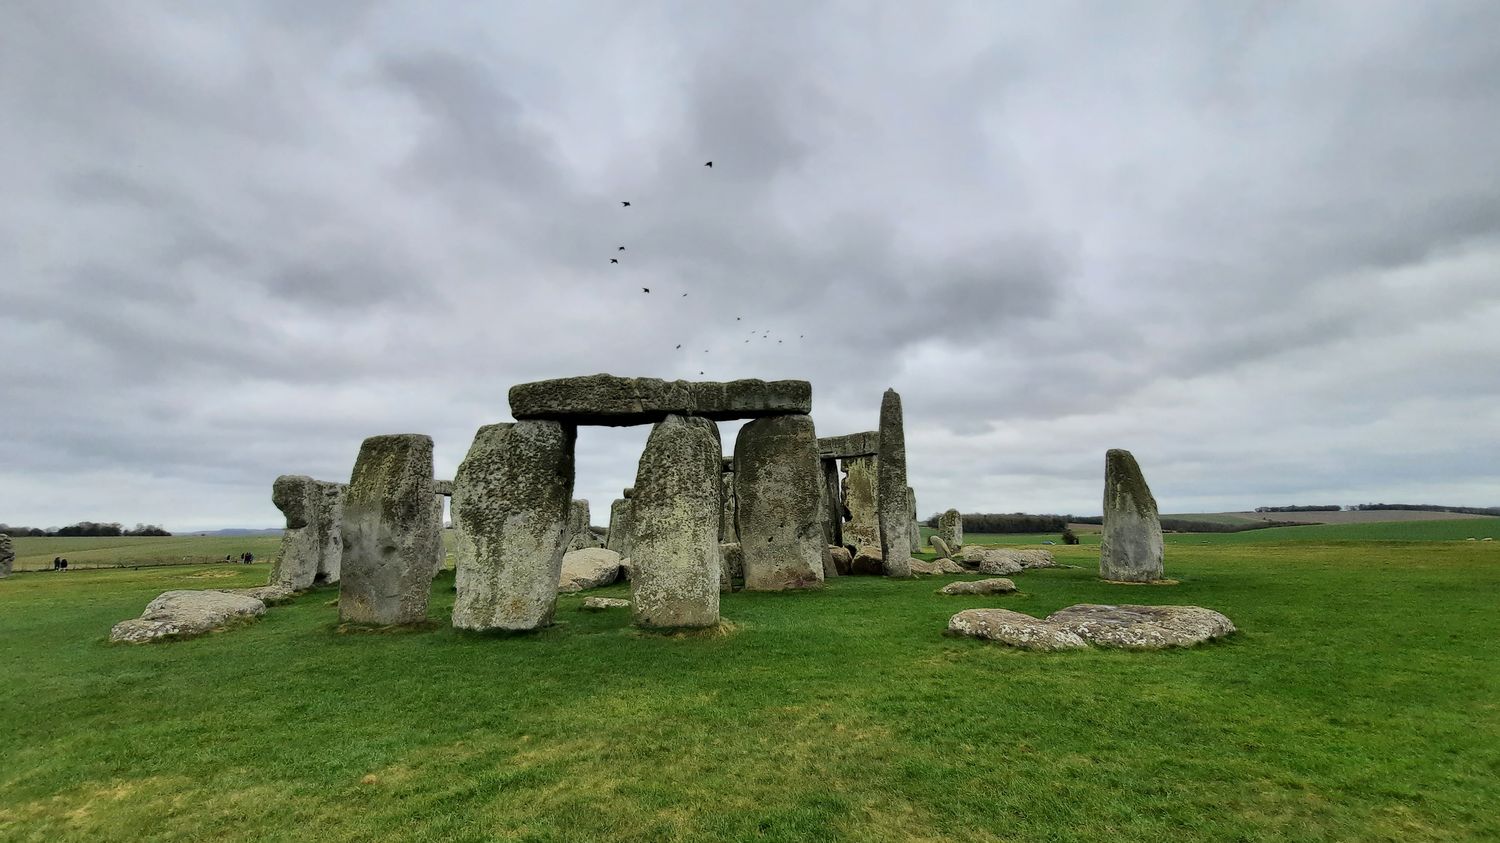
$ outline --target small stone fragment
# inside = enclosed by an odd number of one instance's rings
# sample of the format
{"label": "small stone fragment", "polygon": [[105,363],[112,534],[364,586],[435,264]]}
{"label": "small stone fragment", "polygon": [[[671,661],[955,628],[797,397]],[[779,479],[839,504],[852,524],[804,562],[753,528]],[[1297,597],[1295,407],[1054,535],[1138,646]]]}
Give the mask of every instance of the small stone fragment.
{"label": "small stone fragment", "polygon": [[953,549],[940,534],[934,534],[929,538],[929,542],[932,548],[937,552],[940,557],[951,557],[953,554]]}
{"label": "small stone fragment", "polygon": [[621,559],[618,553],[604,548],[586,548],[567,552],[563,557],[558,591],[569,593],[607,585],[616,581],[619,576]]}
{"label": "small stone fragment", "polygon": [[840,575],[847,575],[853,572],[851,570],[853,559],[852,555],[845,547],[829,547],[830,558],[836,571]]}

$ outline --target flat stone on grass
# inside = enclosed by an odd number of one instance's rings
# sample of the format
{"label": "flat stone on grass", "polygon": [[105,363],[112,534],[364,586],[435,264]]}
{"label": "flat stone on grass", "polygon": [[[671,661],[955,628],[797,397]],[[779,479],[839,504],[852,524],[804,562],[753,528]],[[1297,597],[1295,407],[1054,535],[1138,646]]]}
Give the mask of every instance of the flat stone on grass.
{"label": "flat stone on grass", "polygon": [[110,631],[111,642],[144,643],[170,638],[191,637],[224,628],[232,623],[253,620],[263,615],[267,609],[261,600],[243,595],[216,591],[175,590],[163,593],[150,602],[140,617],[118,623]]}
{"label": "flat stone on grass", "polygon": [[940,589],[940,593],[947,595],[989,595],[1014,593],[1017,589],[1015,583],[1007,578],[992,578],[975,581],[952,582]]}

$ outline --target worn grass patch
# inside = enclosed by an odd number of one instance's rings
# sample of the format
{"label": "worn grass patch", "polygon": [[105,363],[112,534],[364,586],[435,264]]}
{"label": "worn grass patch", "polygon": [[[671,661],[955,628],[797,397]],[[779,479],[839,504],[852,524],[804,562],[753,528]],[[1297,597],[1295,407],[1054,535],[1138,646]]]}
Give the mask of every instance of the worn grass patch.
{"label": "worn grass patch", "polygon": [[[838,578],[817,594],[724,594],[721,609],[734,634],[639,635],[625,612],[576,612],[587,594],[628,596],[623,585],[560,598],[558,626],[531,636],[476,636],[451,629],[452,573],[434,583],[429,629],[393,635],[340,634],[328,589],[300,596],[244,629],[163,645],[122,648],[105,644],[108,629],[168,589],[263,584],[267,566],[234,566],[231,578],[197,579],[209,567],[19,575],[0,585],[0,841],[187,840],[640,840],[1463,840],[1500,838],[1500,556],[1495,543],[1291,542],[1167,547],[1172,589],[1125,588],[1097,580],[1097,547],[1051,548],[1068,567],[1013,575],[1022,592],[1003,596],[934,595],[935,579]],[[1039,617],[1080,602],[1191,603],[1225,612],[1242,630],[1226,642],[1186,651],[1032,654],[942,634],[948,617],[962,609],[999,605]]]}

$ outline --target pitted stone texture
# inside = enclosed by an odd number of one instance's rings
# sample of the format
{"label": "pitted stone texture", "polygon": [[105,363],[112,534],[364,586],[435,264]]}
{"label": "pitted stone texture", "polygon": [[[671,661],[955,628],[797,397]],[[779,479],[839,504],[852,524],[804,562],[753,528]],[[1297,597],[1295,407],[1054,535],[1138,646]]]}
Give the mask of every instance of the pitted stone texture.
{"label": "pitted stone texture", "polygon": [[1056,567],[1056,563],[1049,551],[1037,549],[1019,549],[969,545],[960,550],[960,560],[964,566],[981,572],[1004,575],[1017,573],[1026,569]]}
{"label": "pitted stone texture", "polygon": [[272,565],[268,584],[294,591],[303,591],[317,584],[333,583],[339,580],[342,552],[342,508],[347,487],[343,484],[321,481],[298,475],[282,475],[273,484],[272,502],[284,513],[287,522],[278,554]]}
{"label": "pitted stone texture", "polygon": [[1198,606],[1159,606],[1079,604],[1057,611],[1047,617],[1048,622],[1072,632],[1091,644],[1102,647],[1143,650],[1192,646],[1235,633],[1236,629],[1230,619],[1220,613]]}
{"label": "pitted stone texture", "polygon": [[969,609],[952,616],[948,624],[948,633],[994,641],[1022,649],[1038,651],[1060,651],[1086,649],[1087,643],[1075,633],[1058,627],[1048,621],[1005,609]]}
{"label": "pitted stone texture", "polygon": [[721,563],[720,586],[721,593],[732,591],[736,581],[743,582],[744,576],[744,558],[741,545],[736,542],[721,542],[719,546]]}
{"label": "pitted stone texture", "polygon": [[445,495],[434,493],[433,514],[434,527],[439,539],[436,546],[436,551],[433,561],[433,571],[434,577],[447,566],[447,554],[442,538],[445,527],[444,511],[447,500]]}
{"label": "pitted stone texture", "polygon": [[604,548],[584,548],[564,553],[558,591],[569,593],[604,586],[615,582],[620,574],[621,558],[618,553]]}
{"label": "pitted stone texture", "polygon": [[820,458],[820,466],[822,473],[822,483],[820,487],[820,515],[824,528],[825,543],[831,546],[842,546],[842,504],[840,500],[840,478],[837,460]]}
{"label": "pitted stone texture", "polygon": [[942,537],[950,549],[955,551],[963,546],[963,524],[961,514],[955,509],[949,509],[939,517],[938,530],[937,535]]}
{"label": "pitted stone texture", "polygon": [[883,555],[878,547],[869,545],[858,546],[852,558],[850,573],[854,575],[883,575],[885,571]]}
{"label": "pitted stone texture", "polygon": [[223,627],[230,622],[253,619],[264,614],[266,610],[263,601],[247,596],[216,591],[177,590],[163,593],[150,602],[140,617],[115,624],[110,633],[111,642],[143,643],[171,637],[188,637],[203,634]]}
{"label": "pitted stone texture", "polygon": [[718,528],[720,515],[721,465],[720,447],[709,420],[671,415],[654,426],[639,462],[633,505],[631,600],[635,624],[647,628],[707,627],[719,623],[720,562]]}
{"label": "pitted stone texture", "polygon": [[439,480],[434,480],[434,493],[440,495],[447,497],[451,497],[453,493],[453,481],[450,479],[443,479]]}
{"label": "pitted stone texture", "polygon": [[824,557],[828,550],[819,513],[822,477],[813,422],[808,416],[786,416],[754,420],[741,427],[735,447],[735,485],[741,545],[744,553],[746,590],[769,591],[820,587],[824,578]]}
{"label": "pitted stone texture", "polygon": [[929,562],[915,558],[911,562],[912,573],[923,575],[939,575],[966,574],[971,572],[949,559],[942,558]]}
{"label": "pitted stone texture", "polygon": [[569,537],[566,549],[571,551],[589,548],[603,548],[606,543],[598,538],[590,526],[590,509],[588,500],[579,500],[571,501],[568,529]]}
{"label": "pitted stone texture", "polygon": [[1015,592],[1017,588],[1012,580],[1005,578],[993,578],[978,581],[958,582],[950,583],[940,589],[940,593],[947,595],[984,595],[1007,594]]}
{"label": "pitted stone texture", "polygon": [[460,629],[525,631],[545,627],[553,621],[565,547],[573,484],[576,428],[549,421],[528,421],[482,426],[456,474],[453,506],[458,526],[456,592],[452,624]]}
{"label": "pitted stone texture", "polygon": [[631,604],[630,601],[621,599],[598,597],[588,597],[583,600],[581,607],[582,610],[591,611],[600,611],[617,608],[629,608]]}
{"label": "pitted stone texture", "polygon": [[844,519],[842,530],[844,545],[867,546],[879,546],[878,494],[877,489],[878,457],[858,457],[841,460],[843,475],[841,501]]}
{"label": "pitted stone texture", "polygon": [[1049,551],[1040,549],[1029,548],[1011,549],[1012,557],[1025,569],[1049,568],[1058,567],[1055,559]]}
{"label": "pitted stone texture", "polygon": [[879,420],[879,446],[877,477],[877,498],[880,544],[887,576],[900,577],[910,576],[910,532],[911,516],[909,508],[903,414],[900,396],[891,388],[883,394]]}
{"label": "pitted stone texture", "polygon": [[[851,573],[853,557],[849,550],[843,547],[829,547],[830,559],[837,574],[842,575],[847,575]],[[825,579],[827,575],[825,571]]]}
{"label": "pitted stone texture", "polygon": [[934,534],[929,538],[929,542],[932,548],[937,552],[940,557],[951,557],[953,554],[953,548],[938,534]]}
{"label": "pitted stone texture", "polygon": [[426,622],[434,560],[442,539],[436,530],[432,510],[436,498],[432,490],[432,439],[421,434],[397,434],[371,437],[363,442],[344,499],[339,617],[344,622],[383,625],[409,624]]}
{"label": "pitted stone texture", "polygon": [[866,431],[839,436],[818,438],[819,457],[826,459],[843,459],[877,455],[879,448],[879,431]]}
{"label": "pitted stone texture", "polygon": [[921,535],[917,512],[917,506],[914,489],[907,486],[907,492],[909,519],[908,537],[909,541],[909,550],[912,555],[920,551],[921,544]]}
{"label": "pitted stone texture", "polygon": [[807,414],[811,412],[811,386],[807,381],[791,380],[769,382],[755,379],[739,380],[725,383],[711,382],[666,381],[653,378],[629,378],[603,374],[517,384],[508,392],[512,414],[516,419],[550,419],[575,424],[618,426],[656,423],[673,414],[718,420],[749,419],[788,414]]}
{"label": "pitted stone texture", "polygon": [[267,606],[288,602],[300,593],[279,585],[275,584],[255,587],[210,589],[223,593],[249,597],[260,600]]}
{"label": "pitted stone texture", "polygon": [[1124,450],[1110,449],[1106,456],[1105,487],[1103,503],[1103,529],[1100,554],[1100,575],[1104,580],[1123,582],[1150,582],[1163,578],[1163,541],[1156,502],[1133,455]]}
{"label": "pitted stone texture", "polygon": [[732,464],[729,468],[722,470],[720,477],[721,485],[720,499],[721,503],[721,511],[719,537],[721,542],[738,542],[737,509],[734,487],[734,474]]}
{"label": "pitted stone texture", "polygon": [[609,526],[606,541],[606,548],[615,552],[624,557],[629,556],[630,544],[630,517],[631,501],[625,498],[615,499],[611,506]]}
{"label": "pitted stone texture", "polygon": [[7,577],[12,573],[15,556],[13,549],[11,538],[6,534],[0,533],[0,578]]}

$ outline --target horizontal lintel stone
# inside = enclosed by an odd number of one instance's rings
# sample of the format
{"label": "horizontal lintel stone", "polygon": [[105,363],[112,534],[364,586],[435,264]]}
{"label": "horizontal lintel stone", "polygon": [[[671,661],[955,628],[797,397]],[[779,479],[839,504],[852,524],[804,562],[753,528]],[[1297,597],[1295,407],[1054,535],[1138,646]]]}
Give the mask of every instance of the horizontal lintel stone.
{"label": "horizontal lintel stone", "polygon": [[512,415],[518,420],[547,419],[578,425],[624,426],[655,423],[672,414],[702,417],[718,421],[785,415],[805,415],[811,413],[811,384],[800,380],[767,381],[752,379],[722,382],[667,381],[653,378],[630,378],[599,374],[526,383],[512,386],[509,396]]}

